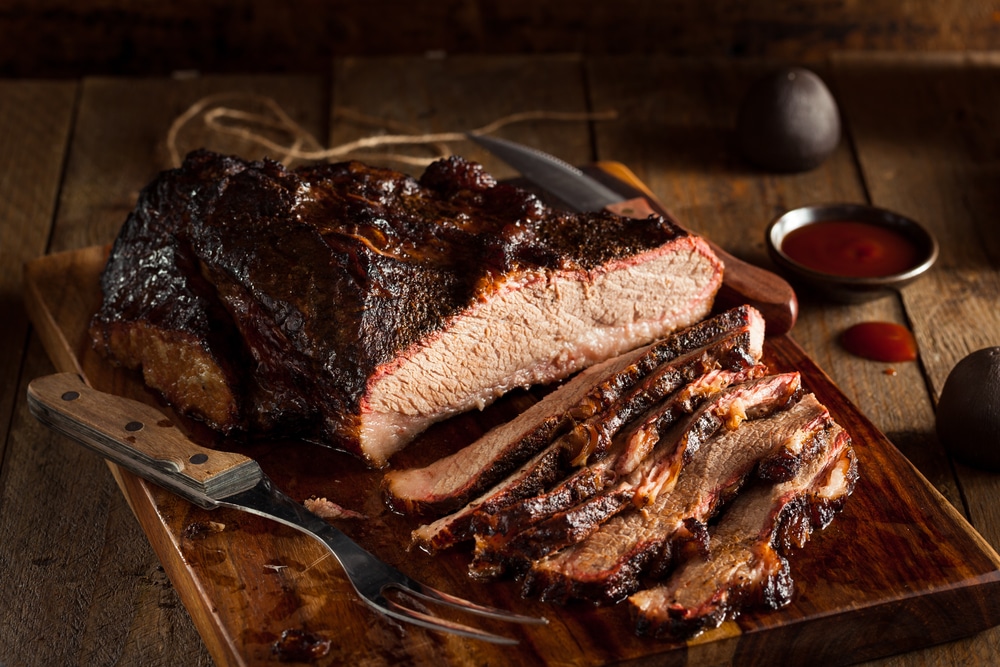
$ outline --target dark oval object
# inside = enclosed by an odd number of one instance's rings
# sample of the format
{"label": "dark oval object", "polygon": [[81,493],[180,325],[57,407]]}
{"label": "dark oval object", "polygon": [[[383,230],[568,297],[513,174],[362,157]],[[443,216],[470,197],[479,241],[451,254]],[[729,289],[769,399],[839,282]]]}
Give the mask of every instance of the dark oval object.
{"label": "dark oval object", "polygon": [[824,161],[837,147],[841,134],[840,116],[835,99],[823,81],[812,71],[802,68],[787,68],[765,76],[753,84],[742,102],[737,119],[737,137],[740,148],[745,157],[762,168],[784,172],[806,171],[814,168]]}
{"label": "dark oval object", "polygon": [[943,445],[957,460],[975,467],[1000,473],[1000,347],[995,346],[976,351],[963,358],[950,372],[942,390],[936,413],[936,430]]}
{"label": "dark oval object", "polygon": [[[861,204],[833,203],[796,208],[783,214],[770,223],[766,231],[765,240],[770,256],[779,267],[800,282],[817,290],[822,294],[836,301],[851,303],[867,301],[891,294],[923,275],[936,261],[939,251],[937,240],[922,226],[911,219],[887,210]],[[906,239],[917,250],[912,266],[904,270],[876,276],[847,275],[819,270],[810,262],[801,262],[784,250],[784,243],[789,236],[810,226],[831,221],[851,221],[884,228]],[[863,249],[858,245],[854,251]]]}

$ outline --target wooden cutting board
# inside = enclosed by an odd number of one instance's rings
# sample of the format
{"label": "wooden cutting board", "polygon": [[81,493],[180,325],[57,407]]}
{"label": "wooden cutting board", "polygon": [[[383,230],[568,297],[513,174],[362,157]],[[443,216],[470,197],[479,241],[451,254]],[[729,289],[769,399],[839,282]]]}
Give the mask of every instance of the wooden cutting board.
{"label": "wooden cutting board", "polygon": [[[792,603],[781,610],[749,613],[691,641],[680,643],[636,637],[625,606],[553,605],[520,598],[517,582],[476,583],[465,576],[469,553],[460,549],[433,556],[407,549],[409,533],[418,522],[387,512],[378,489],[382,473],[365,469],[357,459],[340,452],[300,442],[273,442],[244,447],[228,444],[171,414],[199,443],[238,450],[258,460],[266,473],[293,498],[326,497],[367,518],[337,520],[337,525],[378,556],[418,579],[468,599],[550,619],[546,627],[524,627],[474,619],[482,627],[520,639],[516,647],[502,647],[399,625],[370,611],[356,598],[334,560],[309,538],[269,521],[230,510],[204,511],[111,465],[112,472],[218,665],[255,665],[285,659],[272,648],[286,630],[303,631],[329,648],[313,665],[585,665],[846,664],[952,640],[1000,624],[1000,557],[917,471],[788,336],[767,339],[764,358],[774,371],[796,370],[854,439],[862,478],[842,513],[790,561],[796,588]],[[112,368],[92,351],[85,329],[100,300],[98,280],[107,249],[93,247],[39,258],[25,266],[25,299],[33,323],[58,371],[80,372],[95,388],[159,405],[137,375]],[[480,413],[465,414],[433,427],[394,460],[394,465],[418,465],[464,445],[491,426],[516,414],[537,398],[519,390]]]}

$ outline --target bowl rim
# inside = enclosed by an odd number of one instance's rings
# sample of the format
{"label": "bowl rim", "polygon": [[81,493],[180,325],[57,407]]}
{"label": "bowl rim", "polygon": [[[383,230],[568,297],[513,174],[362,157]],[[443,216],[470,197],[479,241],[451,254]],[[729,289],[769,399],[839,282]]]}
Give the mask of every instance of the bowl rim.
{"label": "bowl rim", "polygon": [[[927,271],[937,260],[940,250],[938,241],[930,231],[913,219],[888,209],[860,203],[829,202],[798,207],[786,211],[775,217],[766,228],[765,238],[768,248],[778,261],[804,276],[816,281],[836,283],[845,287],[884,287],[906,283]],[[848,220],[869,223],[898,230],[915,242],[922,258],[920,262],[905,271],[876,277],[861,277],[841,276],[812,269],[794,260],[781,249],[781,243],[788,233],[811,224],[835,220]]]}

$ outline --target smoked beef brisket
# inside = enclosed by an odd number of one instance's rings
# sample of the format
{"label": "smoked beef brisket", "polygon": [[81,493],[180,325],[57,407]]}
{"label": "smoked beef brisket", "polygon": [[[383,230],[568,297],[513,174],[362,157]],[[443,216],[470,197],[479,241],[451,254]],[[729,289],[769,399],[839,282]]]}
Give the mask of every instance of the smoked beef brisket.
{"label": "smoked beef brisket", "polygon": [[[616,434],[631,418],[681,390],[683,385],[705,374],[717,375],[720,368],[740,374],[754,368],[762,353],[764,321],[754,309],[744,306],[721,314],[641,350],[608,361],[581,374],[507,424],[499,426],[454,455],[424,468],[387,472],[384,483],[391,506],[407,511],[436,506],[450,509],[449,494],[460,493],[464,500],[469,488],[483,488],[479,481],[484,475],[494,480],[497,467],[505,471],[533,454],[528,461],[460,509],[414,531],[413,542],[434,551],[471,537],[474,520],[496,529],[491,517],[502,509],[538,494],[591,457],[598,471]],[[566,425],[550,435],[550,440],[532,440],[532,448],[510,442],[509,436],[537,432],[536,423],[546,424],[557,419]],[[723,384],[715,383],[699,390],[689,389],[678,407],[692,407]],[[598,473],[593,482],[611,478]],[[520,451],[516,458],[509,454],[514,450]],[[587,487],[585,478],[577,489]]]}
{"label": "smoked beef brisket", "polygon": [[765,323],[757,311],[747,306],[730,310],[671,335],[654,344],[593,366],[552,392],[512,420],[493,429],[468,446],[423,468],[388,471],[383,482],[390,506],[405,512],[452,511],[486,490],[534,454],[555,442],[567,460],[600,457],[621,425],[687,383],[718,367],[738,372],[753,366],[761,357]]}
{"label": "smoked beef brisket", "polygon": [[767,419],[746,421],[733,431],[724,431],[702,444],[691,461],[680,472],[676,485],[669,493],[660,494],[651,506],[614,516],[582,541],[534,563],[526,578],[525,590],[549,600],[588,599],[603,602],[615,601],[638,590],[641,576],[648,571],[667,570],[683,545],[707,539],[706,525],[722,505],[736,493],[758,461],[774,454],[802,431],[818,433],[830,416],[809,394],[794,406]]}
{"label": "smoked beef brisket", "polygon": [[[580,541],[595,531],[606,521],[627,507],[644,508],[653,504],[660,494],[669,494],[674,488],[685,465],[693,460],[699,462],[705,457],[698,457],[698,449],[720,431],[735,430],[746,416],[760,418],[786,408],[797,396],[801,387],[798,373],[772,375],[727,389],[721,392],[683,421],[670,428],[647,458],[632,472],[604,490],[582,499],[570,507],[553,512],[547,516],[534,516],[532,522],[520,525],[520,531],[490,538],[477,537],[476,554],[470,569],[476,576],[493,575],[499,567],[512,565],[519,569],[548,554]],[[734,452],[728,460],[735,460],[741,452]]]}
{"label": "smoked beef brisket", "polygon": [[178,409],[224,432],[297,434],[356,451],[378,466],[432,422],[487,404],[512,388],[551,382],[701,320],[708,313],[722,278],[722,266],[705,242],[658,216],[638,221],[603,212],[575,214],[550,209],[528,192],[496,182],[478,166],[455,157],[432,164],[420,179],[354,162],[306,166],[291,171],[272,161],[250,162],[199,150],[145,188],[116,241],[102,277],[103,302],[90,327],[95,347],[114,361],[142,371],[145,381]]}
{"label": "smoked beef brisket", "polygon": [[[478,517],[481,536],[512,535],[540,522],[557,513],[578,507],[592,497],[609,489],[615,484],[628,483],[628,476],[646,459],[645,454],[633,464],[629,459],[635,449],[632,445],[636,439],[635,435],[644,429],[631,427],[627,431],[616,434],[612,447],[605,457],[573,472],[550,491],[501,508],[481,512]],[[659,426],[667,426],[690,414],[700,405],[732,384],[740,384],[761,375],[764,368],[761,364],[742,371],[715,370],[691,383],[665,400],[649,413]],[[638,420],[638,426],[648,425],[647,415]],[[651,451],[651,446],[646,448],[646,455]],[[623,474],[625,479],[618,482]]]}
{"label": "smoked beef brisket", "polygon": [[[523,577],[523,594],[563,603],[578,599],[606,605],[628,599],[639,633],[687,637],[753,606],[777,607],[788,601],[793,581],[786,553],[805,544],[811,532],[827,526],[853,489],[858,473],[849,436],[794,372],[773,375],[761,361],[763,324],[752,307],[730,310],[649,346],[598,365],[551,393],[507,425],[500,426],[438,466],[389,472],[385,477],[391,504],[404,511],[432,511],[450,489],[480,488],[476,479],[497,467],[512,473],[470,498],[463,490],[464,506],[413,530],[413,544],[431,552],[472,541],[469,575],[480,580],[509,575]],[[516,442],[522,433],[539,433],[537,425],[562,422],[526,447]],[[650,350],[672,349],[654,360]]]}
{"label": "smoked beef brisket", "polygon": [[707,557],[691,558],[678,568],[665,583],[637,592],[629,597],[629,604],[636,621],[638,634],[687,638],[705,629],[715,627],[747,608],[777,608],[789,602],[794,586],[786,556],[796,548],[802,548],[814,531],[824,528],[852,491],[857,480],[856,460],[846,433],[835,426],[827,435],[829,445],[806,458],[790,480],[773,485],[757,484],[740,495],[727,510],[721,521],[711,529]]}

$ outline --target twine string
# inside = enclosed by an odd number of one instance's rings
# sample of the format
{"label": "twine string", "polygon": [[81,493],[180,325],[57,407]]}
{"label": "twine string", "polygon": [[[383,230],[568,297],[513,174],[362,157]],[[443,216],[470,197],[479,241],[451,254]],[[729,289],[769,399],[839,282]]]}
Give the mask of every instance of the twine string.
{"label": "twine string", "polygon": [[[376,134],[326,148],[298,123],[274,100],[267,96],[244,93],[220,93],[201,98],[175,118],[167,133],[166,144],[174,167],[180,166],[182,158],[177,139],[184,128],[200,118],[203,127],[213,133],[232,136],[260,146],[286,166],[296,159],[311,161],[346,158],[390,146],[422,146],[433,152],[430,158],[391,152],[377,153],[378,157],[420,167],[452,154],[447,142],[465,141],[468,134],[490,134],[507,125],[538,120],[566,122],[574,121],[610,120],[617,117],[615,110],[598,112],[570,112],[546,110],[529,110],[508,114],[482,126],[465,132],[456,131],[427,133],[393,120],[371,116],[349,108],[337,108],[333,118],[371,126],[390,133]],[[248,103],[264,107],[265,112],[250,111],[232,105]],[[285,137],[287,143],[278,142],[262,131]]]}

